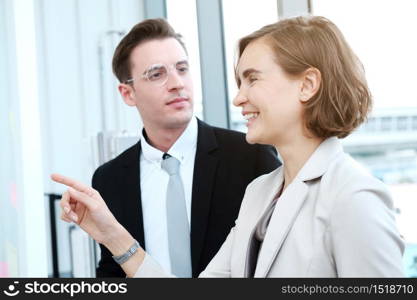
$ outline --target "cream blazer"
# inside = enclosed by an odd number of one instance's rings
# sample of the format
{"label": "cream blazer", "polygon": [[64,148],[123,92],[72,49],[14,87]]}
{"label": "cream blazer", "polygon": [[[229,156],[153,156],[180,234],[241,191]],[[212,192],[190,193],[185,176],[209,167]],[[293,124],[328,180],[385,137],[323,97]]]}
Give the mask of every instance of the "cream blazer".
{"label": "cream blazer", "polygon": [[[403,277],[402,257],[404,243],[396,227],[392,200],[384,184],[372,176],[343,151],[340,141],[336,138],[329,138],[320,145],[305,164],[291,184],[285,189],[277,203],[273,213],[259,254],[254,277]],[[283,184],[283,167],[259,177],[249,184],[246,190],[237,220],[222,247],[199,277],[243,277],[250,236],[258,221]],[[169,277],[150,256],[146,255],[144,260],[135,277]]]}

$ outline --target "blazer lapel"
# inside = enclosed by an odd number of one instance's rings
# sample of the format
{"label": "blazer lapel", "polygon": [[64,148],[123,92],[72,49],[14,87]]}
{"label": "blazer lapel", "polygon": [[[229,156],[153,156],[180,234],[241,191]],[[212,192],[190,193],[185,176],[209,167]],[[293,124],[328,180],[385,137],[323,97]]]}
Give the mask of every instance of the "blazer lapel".
{"label": "blazer lapel", "polygon": [[197,148],[195,160],[194,169],[192,192],[191,221],[191,246],[192,266],[194,271],[199,263],[199,261],[204,244],[205,236],[209,214],[215,176],[218,163],[218,159],[215,153],[215,149],[217,149],[217,142],[212,128],[199,120],[198,121],[198,131]]}
{"label": "blazer lapel", "polygon": [[128,155],[122,167],[124,168],[121,178],[120,186],[120,190],[124,196],[120,201],[121,201],[123,216],[121,220],[134,237],[145,250],[145,245],[141,199],[140,174],[140,165],[139,160],[141,149],[140,140]]}
{"label": "blazer lapel", "polygon": [[246,271],[248,267],[249,259],[250,249],[255,228],[257,225],[261,217],[265,214],[267,209],[275,198],[277,194],[281,189],[284,179],[283,170],[282,166],[268,176],[262,187],[250,192],[249,195],[244,195],[247,197],[257,199],[253,203],[252,207],[248,209],[245,215],[240,217],[244,222],[243,226],[247,229],[241,231],[237,240],[248,247],[239,247],[240,257],[244,259],[243,261],[239,261],[234,267],[237,277],[243,277],[247,276]]}
{"label": "blazer lapel", "polygon": [[296,219],[307,197],[308,189],[306,182],[316,179],[322,176],[326,171],[330,162],[338,155],[343,154],[343,150],[339,140],[335,136],[322,142],[301,169],[294,180],[287,188],[281,196],[277,203],[269,223],[267,232],[264,239],[263,244],[258,257],[257,266],[255,273],[255,277],[266,277],[272,265]]}
{"label": "blazer lapel", "polygon": [[308,188],[304,182],[300,181],[295,181],[291,184],[290,184],[278,200],[269,224],[258,258],[257,267],[255,273],[255,277],[266,277],[270,269],[292,226],[307,196]]}

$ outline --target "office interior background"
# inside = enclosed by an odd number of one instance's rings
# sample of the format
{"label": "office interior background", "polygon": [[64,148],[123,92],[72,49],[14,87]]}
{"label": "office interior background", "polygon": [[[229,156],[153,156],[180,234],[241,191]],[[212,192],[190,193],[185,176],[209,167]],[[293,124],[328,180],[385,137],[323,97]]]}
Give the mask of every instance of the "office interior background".
{"label": "office interior background", "polygon": [[0,241],[0,277],[93,277],[99,252],[96,245],[75,226],[59,220],[60,210],[57,202],[65,187],[51,182],[49,174],[58,172],[90,183],[94,169],[137,141],[141,124],[137,109],[125,106],[117,92],[117,82],[111,71],[111,58],[116,45],[133,25],[146,18],[165,17],[184,38],[188,49],[195,87],[195,115],[212,125],[245,131],[244,121],[239,110],[231,104],[237,90],[234,80],[233,70],[236,43],[239,38],[265,25],[286,17],[310,13],[327,17],[337,24],[364,65],[375,104],[369,120],[343,142],[347,151],[390,187],[395,204],[397,223],[407,245],[404,257],[404,269],[407,276],[417,277],[417,95],[414,91],[417,65],[416,17],[417,1],[411,0],[129,0],[0,0]]}

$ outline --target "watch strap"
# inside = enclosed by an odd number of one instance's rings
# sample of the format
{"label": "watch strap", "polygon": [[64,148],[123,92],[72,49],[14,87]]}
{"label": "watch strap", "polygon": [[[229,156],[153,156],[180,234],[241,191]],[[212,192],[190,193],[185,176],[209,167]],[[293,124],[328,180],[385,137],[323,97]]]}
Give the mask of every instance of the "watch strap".
{"label": "watch strap", "polygon": [[122,255],[116,256],[112,256],[115,261],[120,265],[127,261],[138,249],[140,247],[139,243],[135,240],[133,245],[124,253]]}

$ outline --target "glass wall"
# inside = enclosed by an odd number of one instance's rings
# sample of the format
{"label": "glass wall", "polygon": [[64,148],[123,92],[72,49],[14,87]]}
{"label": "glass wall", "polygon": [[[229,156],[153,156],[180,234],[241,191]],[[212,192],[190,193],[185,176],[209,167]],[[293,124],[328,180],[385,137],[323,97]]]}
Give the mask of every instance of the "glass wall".
{"label": "glass wall", "polygon": [[195,0],[184,0],[180,1],[176,0],[166,0],[167,14],[167,19],[176,31],[182,35],[188,52],[192,75],[193,75],[194,91],[194,110],[195,114],[198,118],[203,119],[203,103],[202,99],[201,76],[200,66],[199,43],[197,16],[196,4]]}
{"label": "glass wall", "polygon": [[227,69],[228,92],[231,129],[246,132],[246,128],[245,123],[241,114],[241,109],[234,106],[232,102],[237,93],[237,87],[234,74],[234,66],[236,54],[236,48],[238,40],[245,35],[249,34],[265,25],[278,21],[278,9],[276,0],[263,0],[261,6],[258,1],[248,0],[223,0],[222,3],[224,28],[225,50]]}
{"label": "glass wall", "polygon": [[7,46],[10,34],[8,20],[11,20],[6,15],[5,1],[0,1],[0,104],[0,134],[1,138],[0,155],[0,218],[1,222],[0,231],[0,277],[17,277],[19,273],[18,248],[18,235],[15,231],[19,228],[18,223],[18,210],[20,197],[17,186],[17,167],[18,160],[16,156],[18,150],[16,146],[18,129],[17,128],[18,121],[15,111],[17,111],[16,102],[12,99],[9,66],[10,54]]}
{"label": "glass wall", "polygon": [[376,176],[389,185],[397,211],[397,219],[399,228],[407,243],[404,261],[404,265],[407,275],[417,277],[417,221],[415,217],[417,209],[417,200],[415,196],[417,192],[417,97],[413,90],[415,83],[415,71],[417,67],[415,56],[417,52],[417,39],[413,38],[416,34],[417,22],[415,15],[417,8],[417,2],[406,0],[391,1],[387,0],[371,1],[349,0],[340,1],[324,0],[313,0],[312,4],[313,14],[328,17],[341,29],[347,40],[361,60],[365,68],[369,85],[374,98],[374,108],[370,118],[359,130],[345,140],[346,149]]}

